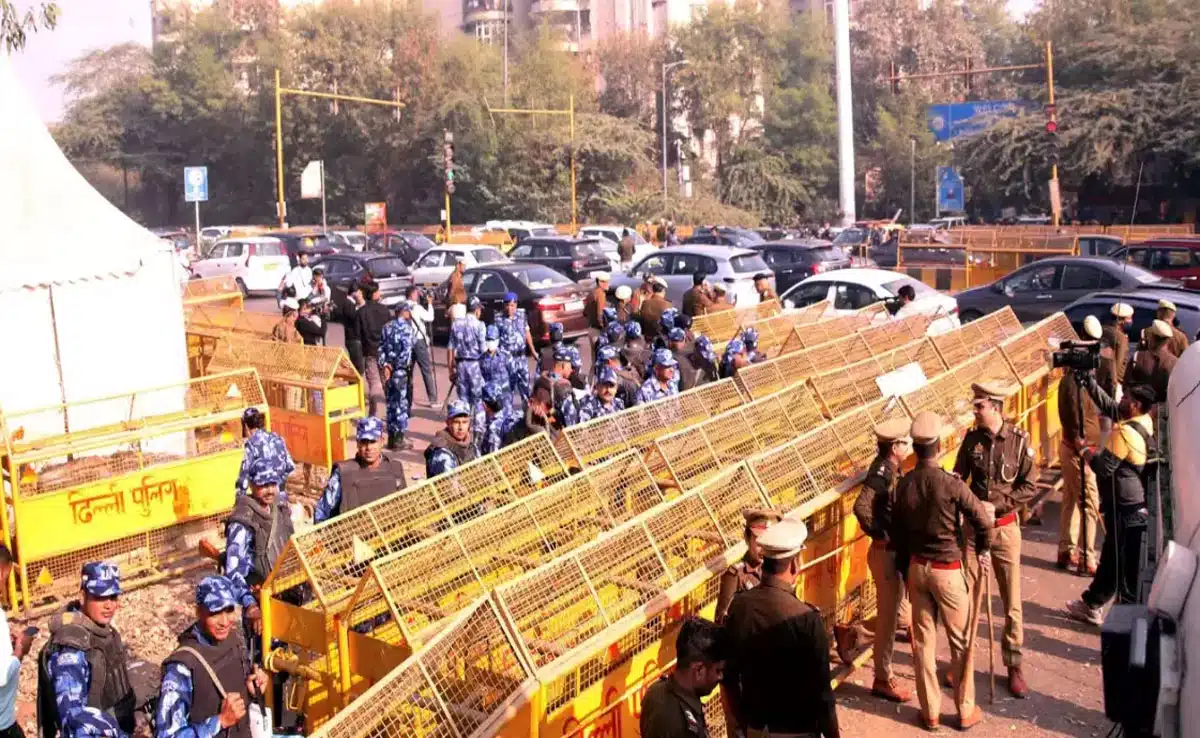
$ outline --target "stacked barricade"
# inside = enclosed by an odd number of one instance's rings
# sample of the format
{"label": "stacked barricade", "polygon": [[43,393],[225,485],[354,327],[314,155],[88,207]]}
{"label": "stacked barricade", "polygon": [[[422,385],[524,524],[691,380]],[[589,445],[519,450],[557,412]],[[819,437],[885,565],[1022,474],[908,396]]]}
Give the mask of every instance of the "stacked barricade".
{"label": "stacked barricade", "polygon": [[[692,328],[693,333],[706,335],[714,342],[727,341],[736,335],[742,326],[782,312],[780,303],[775,299],[748,307],[716,312],[694,317]],[[813,310],[818,316],[825,311],[823,307],[820,311]]]}
{"label": "stacked barricade", "polygon": [[728,341],[739,333],[751,329],[757,331],[759,335],[758,350],[766,355],[775,356],[782,352],[795,333],[804,327],[829,318],[826,314],[828,305],[827,299],[809,306],[748,322],[742,325],[733,336],[720,340],[714,339],[714,348],[719,354],[723,351]]}
{"label": "stacked barricade", "polygon": [[[216,305],[196,305],[185,308],[186,327],[189,332],[210,333],[225,333],[229,332],[250,334],[261,339],[270,339],[275,326],[279,321],[279,316],[247,311]],[[189,348],[193,345],[189,339]]]}
{"label": "stacked barricade", "polygon": [[269,413],[257,374],[251,369],[243,369],[121,395],[0,414],[4,469],[12,518],[2,515],[3,541],[17,556],[16,578],[8,587],[8,603],[32,612],[78,592],[80,566],[86,561],[104,559],[119,563],[128,587],[155,581],[199,563],[198,541],[215,531],[234,501],[234,487],[242,457],[241,415],[250,406]]}
{"label": "stacked barricade", "polygon": [[190,279],[182,284],[182,302],[185,308],[198,305],[209,305],[227,307],[240,310],[244,305],[244,294],[233,277],[229,276],[214,277],[199,279]]}

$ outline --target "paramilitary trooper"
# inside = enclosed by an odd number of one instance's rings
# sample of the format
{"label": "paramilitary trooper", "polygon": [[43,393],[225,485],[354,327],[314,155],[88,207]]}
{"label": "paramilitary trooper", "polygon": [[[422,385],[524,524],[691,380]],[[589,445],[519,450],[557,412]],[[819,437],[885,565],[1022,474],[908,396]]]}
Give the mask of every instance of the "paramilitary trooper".
{"label": "paramilitary trooper", "polygon": [[325,489],[315,508],[314,521],[319,523],[358,507],[364,506],[404,488],[406,483],[405,470],[399,458],[390,452],[383,450],[383,423],[376,418],[368,417],[357,421],[356,431],[357,453],[354,459],[335,464],[331,472]]}
{"label": "paramilitary trooper", "polygon": [[898,684],[891,669],[897,630],[909,628],[911,612],[902,578],[896,566],[894,547],[888,537],[901,467],[911,448],[910,421],[901,416],[874,427],[877,444],[877,455],[870,465],[853,510],[861,528],[872,540],[867,560],[876,591],[877,611],[874,635],[874,681],[871,691],[875,696],[896,702],[906,702],[912,697],[911,692]]}
{"label": "paramilitary trooper", "polygon": [[701,699],[709,694],[722,680],[725,662],[725,640],[720,628],[710,621],[691,616],[681,624],[676,640],[676,666],[672,673],[661,678],[648,688],[642,700],[642,708],[639,720],[640,734],[645,738],[709,738]]}
{"label": "paramilitary trooper", "polygon": [[[266,459],[275,465],[276,469],[285,485],[287,479],[295,470],[295,465],[281,436],[265,429],[266,416],[254,407],[245,409],[242,418],[243,428],[247,435],[244,445],[243,458],[235,486],[238,495],[246,494],[249,486],[248,478],[250,468],[257,459]],[[286,493],[281,491],[281,503],[286,504]]]}
{"label": "paramilitary trooper", "polygon": [[501,348],[500,331],[495,324],[486,326],[486,338],[485,351],[480,360],[480,369],[485,385],[492,384],[501,392],[502,401],[505,407],[511,407],[512,401],[512,388],[510,382],[509,359],[503,352]]}
{"label": "paramilitary trooper", "polygon": [[406,448],[412,448],[412,444],[404,438],[408,428],[411,399],[408,394],[413,361],[413,349],[416,337],[416,329],[412,321],[410,302],[403,300],[395,306],[395,319],[384,326],[379,346],[378,361],[386,396],[387,448],[391,451],[399,451]]}
{"label": "paramilitary trooper", "polygon": [[485,351],[486,335],[486,328],[479,318],[483,306],[477,297],[471,297],[467,307],[468,311],[464,317],[453,321],[449,342],[450,366],[451,373],[455,378],[455,388],[459,399],[472,406],[479,402],[483,383],[479,365],[479,360]]}
{"label": "paramilitary trooper", "polygon": [[678,387],[672,382],[678,365],[669,349],[658,349],[653,352],[653,374],[643,382],[637,393],[637,404],[644,404],[678,394]]}
{"label": "paramilitary trooper", "polygon": [[518,298],[515,293],[509,292],[505,295],[504,313],[494,317],[493,322],[499,331],[500,350],[508,362],[510,387],[520,395],[523,403],[527,403],[531,391],[528,357],[536,355],[532,336],[524,309],[518,307]]}
{"label": "paramilitary trooper", "polygon": [[615,371],[607,365],[597,371],[592,394],[587,395],[579,404],[578,417],[578,422],[583,423],[601,417],[612,415],[625,409],[624,403],[617,393],[619,381]]}
{"label": "paramilitary trooper", "polygon": [[[1021,536],[1018,514],[1035,496],[1034,450],[1031,446],[1027,433],[1003,417],[1004,400],[1016,391],[1016,385],[993,382],[973,384],[975,419],[975,427],[966,433],[956,459],[954,471],[980,500],[995,506],[996,522],[989,539],[996,578],[1005,613],[1005,627],[1002,642],[1003,661],[1008,669],[1008,687],[1013,696],[1023,699],[1029,692],[1021,670],[1022,624],[1022,603],[1020,590]],[[976,566],[968,566],[968,585],[973,588],[977,579]],[[973,543],[969,534],[965,539],[969,549]]]}
{"label": "paramilitary trooper", "polygon": [[783,518],[780,512],[771,509],[751,508],[743,511],[743,516],[745,521],[743,535],[747,549],[741,560],[726,569],[721,576],[714,617],[719,624],[723,622],[735,595],[757,586],[762,582],[762,554],[758,539],[770,526]]}
{"label": "paramilitary trooper", "polygon": [[477,447],[472,438],[472,427],[473,414],[471,406],[460,399],[449,404],[446,415],[445,427],[438,431],[424,452],[426,463],[426,478],[431,478],[457,468],[477,458]]}

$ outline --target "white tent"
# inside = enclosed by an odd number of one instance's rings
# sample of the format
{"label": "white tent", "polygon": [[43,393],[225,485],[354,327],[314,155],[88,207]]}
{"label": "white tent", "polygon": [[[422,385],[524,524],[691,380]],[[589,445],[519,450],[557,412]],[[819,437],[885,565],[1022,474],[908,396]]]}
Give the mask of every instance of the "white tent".
{"label": "white tent", "polygon": [[[17,79],[8,58],[0,52],[0,99],[5,102],[0,121],[0,220],[5,234],[0,239],[0,410],[7,414],[182,382],[188,378],[184,329],[176,262],[170,246],[127,217],[90,186],[61,153]],[[176,392],[140,400],[135,408],[126,403],[108,403],[71,413],[68,419],[55,412],[22,420],[28,438],[68,427],[75,430],[180,407],[182,396]]]}

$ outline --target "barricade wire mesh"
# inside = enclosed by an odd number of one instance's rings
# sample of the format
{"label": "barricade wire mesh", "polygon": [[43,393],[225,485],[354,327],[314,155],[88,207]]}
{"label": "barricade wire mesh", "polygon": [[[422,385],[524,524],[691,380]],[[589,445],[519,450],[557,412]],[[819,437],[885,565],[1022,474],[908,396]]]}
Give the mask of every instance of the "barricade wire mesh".
{"label": "barricade wire mesh", "polygon": [[223,276],[198,279],[190,279],[182,284],[182,296],[184,305],[188,305],[205,302],[214,299],[236,299],[240,301],[242,294],[233,276]]}
{"label": "barricade wire mesh", "polygon": [[[733,337],[743,326],[779,313],[781,308],[777,299],[746,308],[737,308],[694,317],[692,328],[693,333],[706,335],[715,343],[726,341]],[[821,312],[825,311],[823,306]]]}
{"label": "barricade wire mesh", "polygon": [[788,312],[782,313],[750,322],[740,326],[734,333],[725,338],[713,340],[715,350],[720,353],[731,338],[746,330],[753,329],[759,333],[759,351],[771,355],[778,355],[797,329],[822,320],[829,305],[828,300],[823,300],[816,303]]}
{"label": "barricade wire mesh", "polygon": [[[250,334],[227,333],[216,336],[208,365],[209,371],[250,367],[256,368],[262,378],[307,386],[318,389],[334,386],[343,386],[361,381],[343,349],[329,346],[316,346],[258,339]],[[284,403],[270,403],[279,407]]]}
{"label": "barricade wire mesh", "polygon": [[188,330],[196,329],[206,332],[220,331],[252,334],[259,338],[270,339],[275,325],[279,322],[279,318],[268,314],[209,304],[198,304],[185,307],[185,317]]}

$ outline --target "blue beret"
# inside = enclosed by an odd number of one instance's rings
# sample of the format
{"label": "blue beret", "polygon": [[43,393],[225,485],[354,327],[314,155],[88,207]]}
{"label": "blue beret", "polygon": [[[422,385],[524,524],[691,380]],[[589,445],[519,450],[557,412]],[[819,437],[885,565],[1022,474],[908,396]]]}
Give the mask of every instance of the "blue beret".
{"label": "blue beret", "polygon": [[751,327],[743,329],[742,336],[743,341],[747,344],[757,344],[759,337],[759,332],[755,329]]}
{"label": "blue beret", "polygon": [[204,578],[197,584],[195,594],[197,604],[210,614],[220,612],[235,607],[237,603],[235,597],[231,580],[224,576],[213,575]]}
{"label": "blue beret", "polygon": [[675,319],[679,312],[676,308],[669,308],[662,313],[660,317],[660,324],[665,331],[675,326]]}
{"label": "blue beret", "polygon": [[614,322],[609,322],[606,328],[606,336],[611,341],[615,341],[624,337],[625,333],[625,326],[618,322],[612,321]]}
{"label": "blue beret", "polygon": [[487,340],[499,340],[499,333],[498,328],[493,324],[491,324],[486,326],[485,334]]}
{"label": "blue beret", "polygon": [[617,385],[618,383],[617,376],[614,370],[610,367],[604,366],[596,373],[596,384],[604,384]]}
{"label": "blue beret", "polygon": [[447,420],[464,416],[471,416],[472,414],[469,404],[463,400],[456,400],[448,405],[446,416]]}
{"label": "blue beret", "polygon": [[121,594],[119,567],[115,564],[106,562],[90,562],[83,565],[81,573],[81,589],[95,597],[109,597],[116,596]]}
{"label": "blue beret", "polygon": [[635,321],[631,321],[626,324],[626,333],[628,337],[633,338],[641,337],[643,333],[640,323]]}
{"label": "blue beret", "polygon": [[668,333],[668,340],[674,342],[682,342],[686,340],[686,335],[683,329],[677,327],[671,329]]}
{"label": "blue beret", "polygon": [[122,734],[115,718],[97,708],[88,706],[73,712],[64,720],[65,734],[72,736],[94,736],[98,738],[119,738]]}
{"label": "blue beret", "polygon": [[598,357],[599,361],[603,362],[618,358],[619,356],[619,351],[615,346],[609,345],[601,347],[598,353]]}
{"label": "blue beret", "polygon": [[371,416],[358,419],[356,427],[356,440],[363,441],[374,441],[378,440],[383,436],[384,430],[384,426],[383,421],[376,417]]}
{"label": "blue beret", "polygon": [[616,308],[612,307],[605,307],[602,312],[602,314],[607,322],[610,323],[617,320],[618,314]]}
{"label": "blue beret", "polygon": [[482,390],[482,398],[484,402],[490,405],[500,405],[503,401],[503,392],[500,386],[495,382],[486,382]]}
{"label": "blue beret", "polygon": [[742,340],[738,338],[733,338],[727,342],[725,351],[726,355],[729,355],[741,353],[745,350]]}
{"label": "blue beret", "polygon": [[556,362],[562,361],[567,362],[573,362],[573,355],[567,346],[559,346],[554,351],[553,357]]}
{"label": "blue beret", "polygon": [[271,460],[264,458],[257,458],[252,463],[248,471],[249,482],[252,486],[259,487],[274,485],[280,485],[283,480],[279,472],[275,463]]}
{"label": "blue beret", "polygon": [[514,292],[507,292],[504,297],[504,300],[506,303],[511,302],[517,302],[518,298],[517,294]]}
{"label": "blue beret", "polygon": [[677,366],[677,363],[672,353],[669,349],[658,349],[653,352],[653,364],[656,366],[663,366],[670,367]]}
{"label": "blue beret", "polygon": [[554,337],[561,338],[563,334],[563,327],[562,323],[556,322],[550,324],[548,329],[551,336]]}
{"label": "blue beret", "polygon": [[468,310],[474,310],[481,307],[481,300],[477,297],[473,296],[469,298],[467,305]]}

